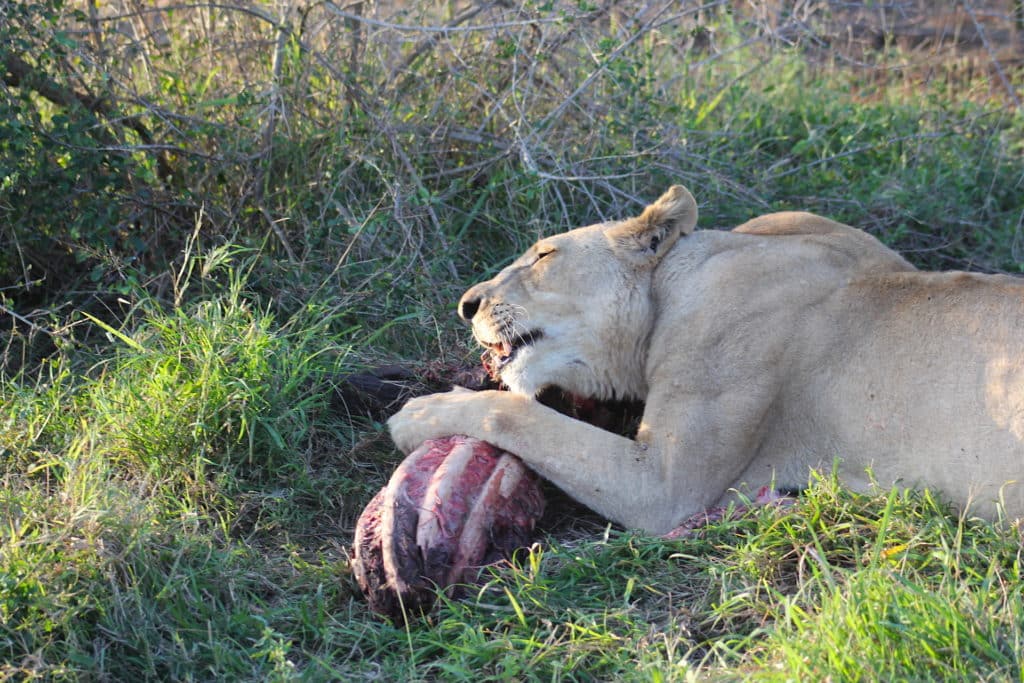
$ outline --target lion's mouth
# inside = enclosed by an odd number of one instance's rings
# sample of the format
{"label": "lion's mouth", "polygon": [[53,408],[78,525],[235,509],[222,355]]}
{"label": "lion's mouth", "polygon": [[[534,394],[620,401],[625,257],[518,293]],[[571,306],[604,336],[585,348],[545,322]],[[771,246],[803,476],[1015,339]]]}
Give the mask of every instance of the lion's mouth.
{"label": "lion's mouth", "polygon": [[543,337],[543,333],[539,330],[533,330],[522,334],[516,335],[510,339],[503,339],[495,343],[480,342],[487,350],[484,354],[484,363],[492,376],[496,375],[517,356],[521,350]]}

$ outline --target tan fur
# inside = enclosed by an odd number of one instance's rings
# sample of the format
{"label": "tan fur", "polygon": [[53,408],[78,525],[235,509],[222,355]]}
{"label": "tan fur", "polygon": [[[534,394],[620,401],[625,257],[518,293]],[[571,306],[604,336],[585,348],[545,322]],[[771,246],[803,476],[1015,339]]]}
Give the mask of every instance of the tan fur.
{"label": "tan fur", "polygon": [[[1006,276],[920,272],[868,234],[808,213],[780,213],[757,218],[729,232],[695,231],[697,207],[689,192],[676,185],[638,218],[578,229],[540,241],[497,276],[470,289],[459,304],[482,345],[513,342],[529,331],[536,334],[501,370],[512,392],[452,392],[412,400],[388,422],[395,443],[406,453],[427,438],[463,432],[512,452],[581,502],[622,525],[662,534],[695,512],[762,484],[803,487],[812,468],[828,468],[838,460],[843,481],[857,489],[897,483],[931,487],[971,512],[994,518],[1000,509],[1015,519],[1024,511],[1024,391],[1024,281]],[[558,414],[533,399],[549,384],[586,396],[639,398],[647,402],[642,424],[634,441]]]}

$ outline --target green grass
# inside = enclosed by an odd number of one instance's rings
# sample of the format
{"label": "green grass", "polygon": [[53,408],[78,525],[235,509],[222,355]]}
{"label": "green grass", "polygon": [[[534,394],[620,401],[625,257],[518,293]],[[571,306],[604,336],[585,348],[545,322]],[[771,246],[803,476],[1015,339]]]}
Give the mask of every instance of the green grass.
{"label": "green grass", "polygon": [[[701,227],[726,227],[772,209],[812,209],[867,229],[923,266],[1024,272],[1024,119],[989,80],[990,55],[933,52],[820,50],[828,14],[815,14],[790,47],[768,41],[768,27],[744,11],[685,14],[601,13],[585,3],[527,3],[459,20],[457,7],[418,3],[401,16],[364,2],[366,23],[320,4],[289,16],[194,8],[165,14],[168,43],[129,39],[113,18],[90,24],[88,3],[18,4],[0,29],[0,59],[14,53],[61,87],[103,94],[107,110],[84,111],[24,86],[0,88],[0,481],[0,679],[83,680],[1024,680],[1024,601],[1020,529],[961,517],[925,492],[848,493],[830,476],[813,477],[798,505],[716,524],[691,540],[668,542],[586,521],[555,527],[461,602],[446,602],[426,620],[400,628],[369,615],[347,566],[354,519],[399,461],[381,424],[350,416],[335,395],[345,373],[395,360],[429,371],[471,362],[476,354],[452,312],[460,290],[498,268],[539,235],[634,212],[673,182],[687,183],[701,204]],[[508,30],[421,32],[402,27],[451,23],[462,27],[507,24]],[[137,116],[157,145],[148,145],[126,116]],[[1020,72],[1003,69],[1019,91]]]}

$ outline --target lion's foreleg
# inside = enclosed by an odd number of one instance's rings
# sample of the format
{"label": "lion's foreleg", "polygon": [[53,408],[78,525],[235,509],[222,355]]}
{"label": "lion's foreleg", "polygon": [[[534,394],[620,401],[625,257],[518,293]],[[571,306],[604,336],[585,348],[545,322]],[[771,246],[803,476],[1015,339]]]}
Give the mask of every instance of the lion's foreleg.
{"label": "lion's foreleg", "polygon": [[631,440],[565,416],[529,398],[507,392],[474,392],[458,391],[413,399],[388,422],[392,437],[402,451],[408,451],[426,439],[453,434],[466,434],[486,441],[521,458],[532,468],[571,496],[600,514],[629,528],[641,528],[655,533],[668,530],[679,518],[679,508],[658,449],[645,443]]}

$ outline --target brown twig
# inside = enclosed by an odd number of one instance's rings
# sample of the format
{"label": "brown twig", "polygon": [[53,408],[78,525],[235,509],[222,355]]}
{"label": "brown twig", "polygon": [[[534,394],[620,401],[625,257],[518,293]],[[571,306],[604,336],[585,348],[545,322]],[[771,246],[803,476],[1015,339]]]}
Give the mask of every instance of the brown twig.
{"label": "brown twig", "polygon": [[[363,24],[353,19],[344,19],[349,29],[351,37],[351,45],[349,53],[349,73],[350,79],[345,84],[345,100],[350,111],[356,106],[355,97],[351,81],[355,81],[355,75],[358,71],[363,49]],[[358,16],[362,16],[364,3],[360,1],[353,4],[353,11]]]}

